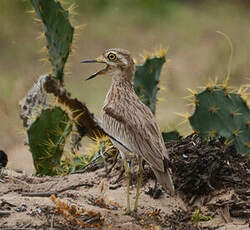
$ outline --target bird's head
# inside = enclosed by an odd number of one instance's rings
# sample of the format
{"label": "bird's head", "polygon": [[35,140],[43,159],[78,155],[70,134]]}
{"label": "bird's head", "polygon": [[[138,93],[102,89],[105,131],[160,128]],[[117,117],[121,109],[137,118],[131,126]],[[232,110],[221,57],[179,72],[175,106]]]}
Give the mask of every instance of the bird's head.
{"label": "bird's head", "polygon": [[133,80],[135,68],[134,62],[129,52],[125,50],[116,48],[112,48],[107,50],[100,56],[94,59],[89,59],[81,61],[81,63],[102,63],[106,64],[106,67],[88,77],[86,80],[92,79],[98,75],[102,75],[107,74],[111,75],[115,80],[125,79],[131,81]]}

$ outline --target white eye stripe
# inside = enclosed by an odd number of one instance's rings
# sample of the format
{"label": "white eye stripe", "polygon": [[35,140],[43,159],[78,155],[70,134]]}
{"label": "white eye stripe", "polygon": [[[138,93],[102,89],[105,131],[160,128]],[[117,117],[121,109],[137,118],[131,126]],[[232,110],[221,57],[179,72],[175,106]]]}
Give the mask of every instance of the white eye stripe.
{"label": "white eye stripe", "polygon": [[116,66],[117,64],[115,62],[111,61],[107,61],[107,64],[111,66]]}

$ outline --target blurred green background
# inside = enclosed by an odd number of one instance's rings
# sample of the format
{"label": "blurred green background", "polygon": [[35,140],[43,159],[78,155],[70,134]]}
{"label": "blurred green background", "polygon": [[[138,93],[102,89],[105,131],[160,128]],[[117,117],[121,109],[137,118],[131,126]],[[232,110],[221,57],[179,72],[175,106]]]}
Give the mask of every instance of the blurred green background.
{"label": "blurred green background", "polygon": [[[64,2],[66,7],[74,3],[77,7],[72,19],[73,25],[85,25],[82,29],[77,31],[78,36],[75,40],[75,48],[73,54],[70,58],[65,81],[66,86],[73,96],[85,101],[92,111],[99,114],[111,80],[108,76],[100,77],[88,82],[83,81],[87,76],[101,67],[97,65],[80,65],[80,59],[97,57],[107,48],[117,47],[124,48],[130,51],[138,63],[142,62],[141,54],[146,50],[151,51],[161,46],[168,49],[168,57],[172,61],[163,69],[161,84],[165,89],[159,93],[160,100],[158,104],[156,116],[161,125],[162,129],[170,129],[175,127],[182,119],[174,113],[192,112],[183,98],[188,95],[187,88],[196,88],[205,84],[209,77],[222,79],[226,74],[228,59],[230,53],[228,44],[224,38],[216,33],[217,30],[223,31],[232,39],[234,47],[234,53],[230,83],[233,87],[246,83],[249,78],[250,42],[250,28],[249,24],[250,18],[250,3],[246,0],[217,1],[211,0],[124,0],[120,1],[112,0],[69,0]],[[46,54],[40,52],[45,43],[44,40],[38,39],[39,34],[42,30],[41,25],[35,21],[35,16],[27,12],[32,9],[29,1],[17,0],[0,0],[0,7],[0,143],[0,148],[6,151],[10,159],[9,167],[31,170],[31,158],[26,146],[24,148],[24,134],[18,113],[19,109],[18,103],[40,75],[50,71],[50,64],[41,62],[41,58],[46,58]],[[189,130],[188,125],[177,127],[183,134],[187,134]]]}

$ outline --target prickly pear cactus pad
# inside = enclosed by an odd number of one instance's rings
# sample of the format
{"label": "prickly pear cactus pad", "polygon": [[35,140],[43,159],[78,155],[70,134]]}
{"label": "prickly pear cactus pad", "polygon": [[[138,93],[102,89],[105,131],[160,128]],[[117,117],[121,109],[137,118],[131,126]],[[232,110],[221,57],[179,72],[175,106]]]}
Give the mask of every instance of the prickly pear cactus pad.
{"label": "prickly pear cactus pad", "polygon": [[180,133],[176,130],[172,130],[174,131],[164,132],[162,132],[162,137],[163,135],[164,142],[175,141],[180,139],[181,137]]}
{"label": "prickly pear cactus pad", "polygon": [[161,56],[157,57],[147,58],[144,64],[138,65],[136,66],[136,70],[134,82],[134,88],[136,93],[140,98],[144,104],[145,104],[150,108],[153,113],[155,113],[156,108],[157,98],[156,96],[159,89],[159,80],[162,67],[165,62],[165,56]]}
{"label": "prickly pear cactus pad", "polygon": [[200,136],[204,138],[215,137],[225,137],[228,144],[235,144],[236,149],[239,153],[246,154],[250,155],[250,110],[246,102],[239,94],[235,93],[228,93],[228,91],[220,87],[216,87],[210,88],[206,88],[203,92],[195,94],[195,112],[189,118],[190,123],[193,128]]}
{"label": "prickly pear cactus pad", "polygon": [[37,120],[32,124],[28,130],[28,137],[30,149],[32,153],[35,168],[37,174],[42,175],[50,175],[52,176],[58,174],[58,170],[60,169],[60,162],[64,147],[66,137],[68,136],[72,128],[72,124],[67,114],[63,110],[58,107],[54,107],[56,108],[43,110]]}
{"label": "prickly pear cactus pad", "polygon": [[69,21],[69,16],[68,11],[63,8],[58,0],[30,0],[38,16],[41,20],[43,24],[43,29],[45,34],[49,56],[49,60],[53,67],[53,73],[58,79],[62,80],[63,76],[63,72],[65,64],[70,52],[73,38],[74,29]]}

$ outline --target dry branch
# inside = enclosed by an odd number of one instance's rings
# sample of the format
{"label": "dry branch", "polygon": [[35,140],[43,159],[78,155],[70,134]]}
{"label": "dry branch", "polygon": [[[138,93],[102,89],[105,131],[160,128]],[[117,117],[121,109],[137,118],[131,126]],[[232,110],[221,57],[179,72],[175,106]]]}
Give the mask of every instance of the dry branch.
{"label": "dry branch", "polygon": [[72,185],[67,187],[59,190],[54,191],[38,192],[34,192],[26,193],[28,192],[22,193],[22,196],[39,197],[50,197],[51,195],[60,193],[64,192],[68,190],[73,190],[79,187],[85,186],[86,187],[93,187],[93,184],[85,183],[80,183],[82,184]]}

